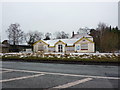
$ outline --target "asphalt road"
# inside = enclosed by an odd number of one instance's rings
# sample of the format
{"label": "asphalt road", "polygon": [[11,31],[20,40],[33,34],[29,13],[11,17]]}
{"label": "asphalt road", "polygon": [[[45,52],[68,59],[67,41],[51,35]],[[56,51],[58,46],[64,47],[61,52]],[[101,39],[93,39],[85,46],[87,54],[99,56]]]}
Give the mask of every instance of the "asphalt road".
{"label": "asphalt road", "polygon": [[0,66],[2,69],[0,73],[1,73],[0,75],[2,75],[0,81],[1,84],[2,82],[2,88],[43,88],[47,89],[60,88],[58,89],[67,88],[119,88],[118,82],[120,78],[120,74],[118,73],[119,67],[120,66],[113,66],[95,65],[85,65],[67,64],[60,64],[42,63],[37,63],[29,62],[31,63],[25,62],[14,62],[4,61],[6,62],[2,62],[2,63]]}

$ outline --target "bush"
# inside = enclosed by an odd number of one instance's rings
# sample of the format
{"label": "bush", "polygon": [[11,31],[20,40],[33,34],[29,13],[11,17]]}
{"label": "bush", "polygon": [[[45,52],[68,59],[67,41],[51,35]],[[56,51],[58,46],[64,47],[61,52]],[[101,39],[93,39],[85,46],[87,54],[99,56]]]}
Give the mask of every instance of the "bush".
{"label": "bush", "polygon": [[55,60],[70,61],[82,61],[97,62],[120,62],[120,55],[114,55],[116,54],[108,55],[92,55],[94,54],[90,55],[86,54],[80,55],[72,55],[68,54],[62,55],[58,54],[60,55],[51,54],[37,55],[32,55],[23,54],[19,55],[4,55],[2,56],[3,60],[8,59],[15,59],[19,60],[17,59],[22,60],[34,60],[32,61],[37,60]]}

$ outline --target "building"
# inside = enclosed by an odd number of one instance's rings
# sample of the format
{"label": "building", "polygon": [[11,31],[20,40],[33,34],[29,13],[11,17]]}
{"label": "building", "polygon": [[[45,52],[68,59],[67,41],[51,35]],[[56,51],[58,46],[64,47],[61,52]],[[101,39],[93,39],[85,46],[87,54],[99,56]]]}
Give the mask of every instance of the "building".
{"label": "building", "polygon": [[9,51],[9,46],[5,44],[0,44],[0,53],[8,53]]}
{"label": "building", "polygon": [[0,44],[0,53],[8,53],[9,52],[9,48],[10,46],[7,40],[5,40],[1,43]]}
{"label": "building", "polygon": [[77,52],[75,53],[79,52],[84,53],[82,52],[87,52],[91,53],[89,52],[94,52],[94,46],[93,37],[87,34],[88,33],[74,34],[74,31],[73,34],[71,38],[72,39],[64,39],[48,40],[40,40],[36,42],[33,44],[33,48],[34,52],[42,51],[43,52],[59,52],[68,53],[72,53]]}
{"label": "building", "polygon": [[23,52],[27,50],[27,49],[31,49],[32,51],[32,46],[26,45],[10,45],[9,50],[9,52]]}
{"label": "building", "polygon": [[26,45],[25,44],[19,45],[12,45],[8,43],[9,41],[8,40],[4,40],[0,45],[0,52],[3,53],[15,52],[26,51],[27,48],[27,50],[30,49],[32,50],[32,46]]}

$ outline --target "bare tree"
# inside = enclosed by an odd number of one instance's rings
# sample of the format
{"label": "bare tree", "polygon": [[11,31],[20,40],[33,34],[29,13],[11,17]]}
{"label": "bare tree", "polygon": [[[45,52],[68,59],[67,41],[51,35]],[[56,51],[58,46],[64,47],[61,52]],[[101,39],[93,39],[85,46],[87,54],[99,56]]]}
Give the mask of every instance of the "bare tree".
{"label": "bare tree", "polygon": [[45,39],[43,40],[50,40],[52,34],[48,32],[45,34]]}
{"label": "bare tree", "polygon": [[20,28],[20,24],[16,23],[15,24],[11,24],[7,30],[6,32],[8,33],[9,42],[14,45],[19,44],[21,41],[22,43],[23,37],[23,32]]}
{"label": "bare tree", "polygon": [[85,33],[89,33],[90,31],[91,30],[87,27],[83,27],[85,28],[79,28],[79,31],[78,29],[77,34]]}
{"label": "bare tree", "polygon": [[100,31],[105,29],[107,26],[105,23],[99,22],[98,26],[96,30],[100,30]]}
{"label": "bare tree", "polygon": [[59,32],[57,32],[55,33],[56,39],[64,39],[69,38],[69,34],[68,34],[63,31]]}
{"label": "bare tree", "polygon": [[31,45],[37,41],[42,39],[43,37],[43,33],[42,32],[34,31],[35,32],[30,32],[25,34],[24,37],[25,37],[25,41],[30,45]]}

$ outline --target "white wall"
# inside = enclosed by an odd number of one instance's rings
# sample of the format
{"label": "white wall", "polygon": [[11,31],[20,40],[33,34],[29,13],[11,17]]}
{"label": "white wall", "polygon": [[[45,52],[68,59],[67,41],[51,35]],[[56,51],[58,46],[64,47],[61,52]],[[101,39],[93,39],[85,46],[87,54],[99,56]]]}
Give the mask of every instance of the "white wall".
{"label": "white wall", "polygon": [[36,43],[33,47],[34,50],[32,51],[37,52],[38,50],[38,45]]}
{"label": "white wall", "polygon": [[44,52],[48,52],[48,45],[45,44],[44,47]]}
{"label": "white wall", "polygon": [[94,44],[95,43],[89,43],[88,46],[89,51],[87,52],[95,52],[94,49],[95,51],[94,47],[95,49]]}

